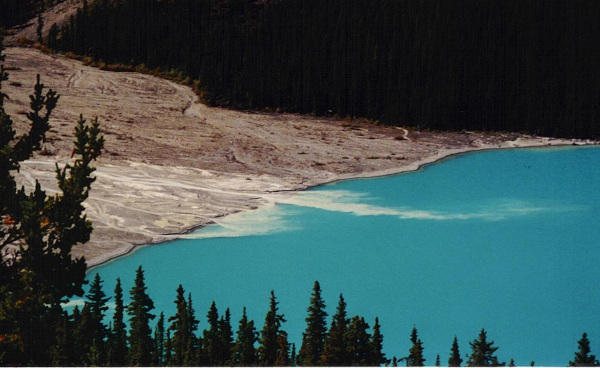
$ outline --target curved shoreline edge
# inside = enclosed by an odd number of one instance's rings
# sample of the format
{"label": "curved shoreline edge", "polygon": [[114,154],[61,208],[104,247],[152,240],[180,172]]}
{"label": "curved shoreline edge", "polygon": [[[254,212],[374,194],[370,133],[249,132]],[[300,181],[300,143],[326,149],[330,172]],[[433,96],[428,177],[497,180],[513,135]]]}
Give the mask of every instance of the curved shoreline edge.
{"label": "curved shoreline edge", "polygon": [[[420,159],[406,165],[395,168],[348,174],[339,174],[333,179],[319,181],[318,183],[286,190],[286,192],[297,192],[341,181],[376,178],[396,175],[418,171],[429,165],[440,163],[448,159],[465,154],[487,151],[514,149],[528,149],[563,148],[571,147],[578,148],[600,146],[600,142],[590,140],[560,139],[544,137],[538,138],[518,138],[514,141],[506,141],[499,144],[484,144],[473,147],[450,148],[440,149],[437,153]],[[94,268],[105,265],[122,257],[128,256],[138,250],[147,246],[157,245],[176,240],[180,240],[185,235],[215,223],[211,222],[203,224],[198,224],[175,233],[167,234],[162,238],[143,243],[132,243],[127,247],[118,249],[94,258],[88,265],[87,272],[91,272]],[[226,216],[241,212],[233,211],[222,216]],[[264,193],[275,193],[280,191],[268,191]],[[250,210],[243,210],[248,211],[260,208],[256,207]]]}

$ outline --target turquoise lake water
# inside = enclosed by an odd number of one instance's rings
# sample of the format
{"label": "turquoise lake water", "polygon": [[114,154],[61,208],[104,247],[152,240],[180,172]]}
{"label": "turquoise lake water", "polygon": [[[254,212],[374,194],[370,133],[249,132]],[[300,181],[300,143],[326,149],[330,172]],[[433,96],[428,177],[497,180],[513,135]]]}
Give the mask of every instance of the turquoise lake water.
{"label": "turquoise lake water", "polygon": [[132,286],[136,267],[143,265],[150,296],[167,317],[174,313],[175,290],[180,282],[193,298],[201,330],[207,327],[205,315],[214,299],[221,314],[229,306],[235,331],[244,305],[260,330],[264,322],[270,290],[274,290],[287,321],[283,326],[298,349],[314,280],[319,280],[330,316],[335,312],[340,292],[347,299],[349,316],[362,315],[371,326],[378,315],[388,358],[405,356],[410,348],[410,331],[415,324],[424,344],[426,363],[433,366],[437,353],[446,364],[453,337],[457,336],[462,356],[471,352],[468,342],[474,340],[483,326],[499,348],[497,354],[501,361],[515,360],[518,365],[566,365],[573,357],[582,334],[587,331],[594,354],[600,355],[600,148],[561,148],[488,151],[458,156],[415,172],[383,178],[346,181],[313,189],[258,210],[225,218],[222,226],[210,226],[194,234],[198,239],[185,239],[142,248],[130,255],[91,270],[88,275],[101,274],[107,294],[112,294],[117,276],[121,278],[126,295]]}

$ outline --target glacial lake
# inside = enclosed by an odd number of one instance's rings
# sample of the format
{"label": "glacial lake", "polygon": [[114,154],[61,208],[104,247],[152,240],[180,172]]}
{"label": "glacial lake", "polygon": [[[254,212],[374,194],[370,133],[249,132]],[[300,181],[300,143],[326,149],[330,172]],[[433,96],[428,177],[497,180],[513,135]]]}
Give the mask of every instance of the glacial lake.
{"label": "glacial lake", "polygon": [[300,193],[294,198],[253,211],[226,217],[223,224],[200,229],[193,238],[144,247],[127,256],[90,270],[89,277],[100,272],[107,294],[112,295],[117,276],[121,278],[127,300],[137,266],[143,265],[149,294],[155,302],[156,314],[163,310],[167,318],[175,313],[175,291],[180,282],[192,296],[201,331],[207,327],[206,312],[214,299],[221,315],[228,306],[232,314],[232,327],[236,332],[244,305],[260,331],[268,308],[270,290],[274,290],[287,321],[282,327],[299,349],[313,283],[320,282],[330,321],[342,292],[350,315],[363,315],[371,327],[378,316],[384,337],[384,350],[389,358],[406,356],[410,347],[410,333],[414,324],[424,345],[426,365],[434,365],[437,353],[446,365],[453,337],[457,336],[462,356],[470,353],[469,341],[475,339],[483,326],[488,333],[488,340],[494,340],[500,362],[514,358],[517,365],[545,365],[564,366],[573,358],[583,331],[588,333],[593,354],[600,355],[600,147],[556,148],[485,151],[453,157],[415,172],[381,178],[338,182]]}

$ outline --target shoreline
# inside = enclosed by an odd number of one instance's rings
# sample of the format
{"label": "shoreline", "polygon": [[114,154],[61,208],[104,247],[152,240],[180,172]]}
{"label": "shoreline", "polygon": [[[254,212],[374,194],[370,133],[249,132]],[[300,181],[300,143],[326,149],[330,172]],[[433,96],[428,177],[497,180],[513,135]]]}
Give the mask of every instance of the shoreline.
{"label": "shoreline", "polygon": [[[484,145],[477,147],[467,147],[441,150],[436,154],[420,159],[405,166],[377,171],[342,175],[336,178],[327,181],[293,189],[283,190],[286,192],[298,192],[342,181],[367,179],[384,177],[398,175],[406,173],[416,172],[429,165],[437,164],[451,158],[466,154],[488,151],[512,149],[534,149],[557,148],[566,148],[571,147],[575,148],[592,147],[600,145],[600,142],[589,140],[563,139],[543,137],[537,138],[517,138],[527,141],[521,145],[511,145],[512,141],[504,142],[498,145]],[[105,265],[122,257],[125,257],[144,247],[163,244],[172,241],[184,239],[183,236],[194,232],[207,226],[218,224],[213,221],[205,224],[198,224],[182,231],[164,235],[171,237],[168,239],[160,239],[146,243],[132,244],[121,252],[116,252],[112,254],[105,254],[104,257],[98,257],[96,262],[88,264],[88,268],[86,272],[91,272],[94,268]],[[240,212],[240,211],[224,214],[220,217],[228,216]],[[284,191],[271,191],[265,193],[276,193]],[[245,211],[250,211],[260,208],[256,207]]]}
{"label": "shoreline", "polygon": [[68,162],[72,147],[74,124],[82,113],[86,119],[98,117],[105,140],[105,148],[97,163],[96,180],[84,205],[94,228],[90,242],[73,247],[72,256],[86,258],[90,268],[129,254],[146,245],[153,245],[180,238],[199,228],[218,222],[222,216],[258,208],[272,201],[271,193],[294,192],[342,180],[378,177],[418,170],[425,165],[459,154],[489,149],[587,144],[598,142],[533,137],[525,134],[502,132],[449,132],[421,131],[378,125],[363,119],[340,118],[227,110],[202,104],[191,89],[159,78],[132,72],[118,73],[103,71],[59,55],[48,55],[34,49],[9,47],[5,50],[7,67],[13,66],[6,92],[12,99],[4,101],[6,110],[13,119],[18,134],[27,130],[26,104],[37,74],[41,75],[43,83],[61,95],[60,103],[53,112],[43,152],[23,164],[17,180],[27,188],[33,188],[37,179],[47,192],[57,192],[55,164],[63,165]]}

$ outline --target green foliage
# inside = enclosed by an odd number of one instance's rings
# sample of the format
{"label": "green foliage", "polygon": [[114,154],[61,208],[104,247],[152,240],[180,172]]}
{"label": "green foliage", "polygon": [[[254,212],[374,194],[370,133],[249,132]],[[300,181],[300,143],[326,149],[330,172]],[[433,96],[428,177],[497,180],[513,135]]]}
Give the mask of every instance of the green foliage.
{"label": "green foliage", "polygon": [[569,362],[568,366],[599,366],[600,364],[595,355],[591,354],[590,342],[587,337],[587,333],[583,333],[582,338],[578,342],[578,350],[575,354],[574,360]]}
{"label": "green foliage", "polygon": [[348,326],[346,330],[345,338],[347,342],[346,356],[348,365],[359,366],[366,366],[371,364],[371,350],[369,344],[371,337],[367,330],[368,330],[369,326],[365,321],[363,317],[354,316]]}
{"label": "green foliage", "polygon": [[51,347],[59,336],[65,336],[66,325],[57,337],[54,333],[62,322],[61,302],[74,295],[82,295],[86,266],[84,258],[72,259],[70,252],[74,245],[87,242],[92,230],[91,223],[86,220],[82,203],[87,197],[93,179],[91,175],[95,169],[90,165],[100,154],[104,141],[100,135],[97,121],[89,125],[81,118],[75,130],[74,162],[57,171],[58,186],[61,192],[48,197],[37,181],[33,190],[28,192],[24,187],[18,189],[12,172],[19,170],[21,162],[28,159],[39,150],[49,128],[50,116],[60,98],[52,89],[45,92],[39,76],[30,99],[30,111],[25,115],[30,122],[28,131],[18,137],[13,127],[13,121],[4,108],[4,100],[7,96],[1,90],[2,82],[9,79],[3,65],[4,58],[3,54],[0,58],[0,251],[2,258],[0,269],[0,349],[0,365],[21,365],[26,364],[47,365],[53,360],[63,360],[65,340],[51,353]]}
{"label": "green foliage", "polygon": [[149,366],[151,363],[151,355],[153,343],[151,334],[152,332],[149,325],[150,321],[156,317],[150,313],[154,308],[154,304],[146,292],[147,287],[145,285],[144,274],[141,266],[139,266],[136,272],[135,283],[130,292],[131,301],[127,308],[130,323],[129,342],[128,365],[133,366]]}
{"label": "green foliage", "polygon": [[193,332],[190,327],[187,304],[185,299],[184,290],[181,283],[177,289],[177,293],[175,301],[176,307],[176,314],[168,319],[170,323],[169,330],[171,333],[171,339],[170,343],[171,351],[171,357],[169,364],[176,366],[182,366],[184,362],[187,350],[190,345],[191,336]]}
{"label": "green foliage", "polygon": [[128,352],[126,329],[126,326],[124,322],[124,313],[125,309],[123,299],[123,292],[120,279],[118,277],[114,292],[115,309],[112,321],[112,327],[107,341],[108,349],[108,363],[112,366],[122,366],[126,365],[126,359]]}
{"label": "green foliage", "polygon": [[457,337],[455,336],[451,347],[451,351],[450,356],[448,360],[448,366],[451,367],[458,367],[462,364],[463,360],[461,357],[458,344]]}
{"label": "green foliage", "polygon": [[371,360],[368,365],[380,366],[383,365],[388,365],[389,361],[383,352],[383,336],[380,331],[381,327],[377,316],[375,319],[375,323],[373,327],[373,333],[371,337],[370,345],[371,353]]}
{"label": "green foliage", "polygon": [[259,364],[263,366],[274,366],[278,358],[279,354],[280,343],[279,338],[282,332],[281,327],[282,323],[286,322],[284,315],[278,313],[278,303],[275,296],[274,291],[271,291],[270,306],[265,318],[265,322],[260,334],[258,352],[258,356]]}
{"label": "green foliage", "polygon": [[257,359],[255,344],[258,340],[258,333],[254,325],[254,321],[248,320],[245,307],[244,306],[242,317],[239,322],[239,326],[236,339],[233,350],[232,355],[231,365],[236,366],[251,366],[256,365]]}
{"label": "green foliage", "polygon": [[347,317],[346,307],[347,305],[341,293],[335,315],[333,315],[331,325],[327,337],[325,341],[323,354],[321,358],[322,365],[331,366],[345,366],[349,365],[347,354],[347,347],[346,332],[349,321]]}
{"label": "green foliage", "polygon": [[467,366],[471,367],[473,366],[477,367],[488,366],[502,366],[506,364],[502,363],[499,363],[498,358],[494,355],[498,348],[493,346],[494,342],[487,342],[487,334],[484,328],[480,332],[479,337],[472,342],[469,342],[470,347],[471,345],[472,352],[467,362]]}
{"label": "green foliage", "polygon": [[306,319],[307,327],[303,334],[301,347],[298,356],[298,361],[300,365],[307,366],[314,366],[318,364],[321,358],[323,351],[327,329],[326,324],[326,320],[327,314],[325,309],[326,307],[321,295],[320,283],[315,281],[308,311],[308,315]]}
{"label": "green foliage", "polygon": [[421,341],[418,337],[418,333],[416,327],[413,327],[411,333],[411,337],[410,339],[413,344],[409,351],[409,355],[406,359],[406,366],[424,366],[425,359],[423,356],[423,345]]}
{"label": "green foliage", "polygon": [[164,314],[165,313],[161,312],[154,331],[154,348],[152,354],[152,360],[154,366],[160,366],[167,365],[164,363],[168,363],[165,359],[166,354],[165,353],[165,319]]}
{"label": "green foliage", "polygon": [[215,302],[213,301],[207,314],[209,329],[204,331],[203,336],[202,363],[207,365],[216,366],[220,360],[222,353],[222,349],[219,328],[219,317],[217,308]]}
{"label": "green foliage", "polygon": [[219,321],[219,329],[221,353],[219,360],[219,365],[224,366],[229,365],[232,356],[233,346],[233,332],[231,324],[231,314],[229,308],[227,308],[224,315]]}

